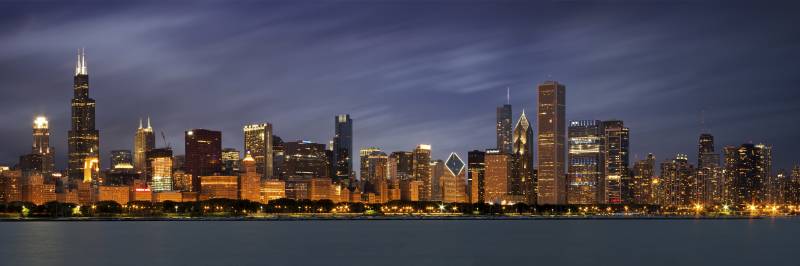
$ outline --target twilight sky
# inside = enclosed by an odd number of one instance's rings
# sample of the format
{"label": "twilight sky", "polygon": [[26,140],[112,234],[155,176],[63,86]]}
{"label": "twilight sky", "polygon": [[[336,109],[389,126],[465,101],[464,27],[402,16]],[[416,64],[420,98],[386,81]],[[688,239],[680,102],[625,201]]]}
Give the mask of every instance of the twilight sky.
{"label": "twilight sky", "polygon": [[[192,127],[223,130],[223,147],[242,149],[242,124],[263,121],[273,123],[275,134],[286,140],[305,139],[325,143],[333,137],[334,114],[350,113],[354,120],[354,148],[377,146],[387,151],[410,150],[418,143],[432,143],[435,158],[443,159],[454,150],[465,159],[467,150],[495,147],[495,106],[505,103],[506,87],[510,87],[515,121],[523,109],[534,114],[536,85],[551,78],[567,85],[567,119],[622,119],[631,130],[631,162],[653,151],[659,162],[683,152],[695,163],[703,109],[706,128],[717,138],[717,147],[762,142],[773,145],[775,168],[787,168],[800,160],[800,122],[800,20],[798,4],[769,2],[772,5],[702,3],[691,1],[677,4],[629,1],[549,3],[461,1],[390,1],[368,2],[321,1],[298,4],[240,2],[110,4],[98,2],[65,5],[46,2],[0,3],[0,165],[14,165],[21,154],[30,152],[32,118],[41,113],[51,122],[51,141],[56,150],[58,167],[64,167],[74,64],[77,49],[85,46],[90,76],[90,96],[97,100],[97,119],[104,161],[113,149],[131,149],[139,117],[151,116],[156,132],[164,132],[178,155],[183,153],[183,131]],[[159,134],[157,146],[163,145]]]}

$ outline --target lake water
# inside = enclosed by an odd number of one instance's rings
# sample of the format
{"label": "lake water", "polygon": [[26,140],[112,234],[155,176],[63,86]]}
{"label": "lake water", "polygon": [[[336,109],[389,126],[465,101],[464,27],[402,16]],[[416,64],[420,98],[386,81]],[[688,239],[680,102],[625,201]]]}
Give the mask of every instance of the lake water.
{"label": "lake water", "polygon": [[757,220],[483,220],[439,221],[433,220],[343,221],[210,221],[176,222],[164,221],[142,222],[0,222],[0,265],[349,265],[661,265],[800,265],[800,218],[769,218]]}

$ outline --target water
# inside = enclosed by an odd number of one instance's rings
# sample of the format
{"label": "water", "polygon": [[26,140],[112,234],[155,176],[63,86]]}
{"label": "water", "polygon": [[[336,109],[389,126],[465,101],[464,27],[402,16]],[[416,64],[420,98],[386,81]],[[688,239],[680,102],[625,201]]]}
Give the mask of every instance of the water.
{"label": "water", "polygon": [[458,221],[310,221],[119,222],[0,222],[0,265],[342,265],[652,265],[798,265],[800,219],[781,218],[754,220],[492,220]]}

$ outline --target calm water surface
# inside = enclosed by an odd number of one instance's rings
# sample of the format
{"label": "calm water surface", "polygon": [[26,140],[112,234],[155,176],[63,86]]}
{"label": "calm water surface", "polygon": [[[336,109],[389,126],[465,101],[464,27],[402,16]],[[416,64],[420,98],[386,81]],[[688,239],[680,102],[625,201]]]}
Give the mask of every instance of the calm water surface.
{"label": "calm water surface", "polygon": [[278,221],[150,222],[0,222],[0,265],[348,265],[626,265],[800,265],[800,218],[781,218],[754,220],[495,220],[473,221]]}

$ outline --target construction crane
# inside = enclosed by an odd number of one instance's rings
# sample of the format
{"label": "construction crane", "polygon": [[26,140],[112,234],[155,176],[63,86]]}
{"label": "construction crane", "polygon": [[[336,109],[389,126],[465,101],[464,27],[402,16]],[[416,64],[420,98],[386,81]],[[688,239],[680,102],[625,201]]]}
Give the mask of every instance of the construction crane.
{"label": "construction crane", "polygon": [[167,142],[166,139],[165,135],[163,131],[160,132],[163,140],[163,143],[167,146],[165,147],[171,149],[171,147],[170,143]]}

